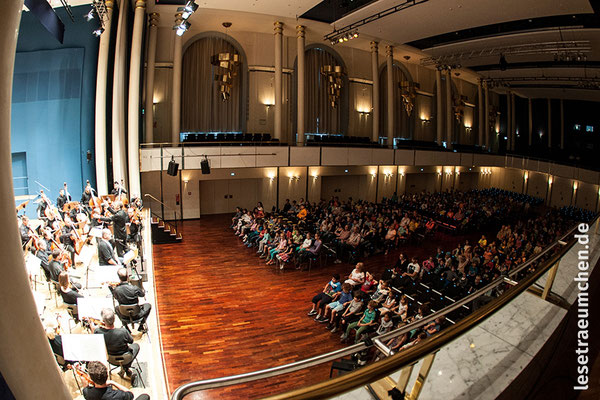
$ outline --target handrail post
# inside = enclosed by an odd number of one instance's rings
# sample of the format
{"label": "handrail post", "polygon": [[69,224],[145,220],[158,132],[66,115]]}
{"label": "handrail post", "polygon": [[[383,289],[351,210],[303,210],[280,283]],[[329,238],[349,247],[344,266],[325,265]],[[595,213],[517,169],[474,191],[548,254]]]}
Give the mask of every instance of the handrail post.
{"label": "handrail post", "polygon": [[163,146],[161,143],[160,148],[160,156],[161,154],[160,161],[161,165],[160,174],[160,192],[161,200],[160,198],[161,208],[161,214],[163,222],[165,220],[164,211],[163,187]]}
{"label": "handrail post", "polygon": [[552,266],[553,267],[549,270],[547,279],[544,288],[541,298],[544,300],[546,300],[552,288],[557,272],[560,263],[560,259]]}
{"label": "handrail post", "polygon": [[419,371],[418,376],[408,397],[411,400],[417,400],[427,379],[433,363],[435,359],[437,352],[435,352],[428,355],[423,359],[423,363]]}

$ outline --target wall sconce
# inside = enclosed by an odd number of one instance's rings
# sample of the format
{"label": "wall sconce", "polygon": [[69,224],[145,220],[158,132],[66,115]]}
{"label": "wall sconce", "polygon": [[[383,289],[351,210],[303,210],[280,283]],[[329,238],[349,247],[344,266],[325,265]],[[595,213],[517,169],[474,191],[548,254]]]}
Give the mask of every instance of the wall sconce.
{"label": "wall sconce", "polygon": [[344,173],[348,173],[349,171],[350,170],[346,169],[345,168]]}
{"label": "wall sconce", "polygon": [[442,171],[440,170],[437,171],[438,176],[441,176],[442,175]]}
{"label": "wall sconce", "polygon": [[579,183],[575,182],[573,184],[573,191],[576,191],[578,188],[578,184]]}
{"label": "wall sconce", "polygon": [[385,178],[389,179],[390,178],[394,175],[393,174],[391,171],[387,170],[383,172],[385,173],[384,174]]}
{"label": "wall sconce", "polygon": [[420,121],[421,119],[421,123],[425,125],[430,123],[431,122],[430,119],[426,118],[422,116],[421,115]]}
{"label": "wall sconce", "polygon": [[528,172],[525,172],[523,176],[523,178],[526,182],[528,179]]}
{"label": "wall sconce", "polygon": [[270,181],[271,184],[274,180],[275,178],[275,175],[273,174],[269,174],[268,177]]}
{"label": "wall sconce", "polygon": [[465,131],[466,133],[470,133],[472,131],[472,127],[470,126],[465,125]]}
{"label": "wall sconce", "polygon": [[400,176],[404,177],[405,175],[405,171],[404,170],[400,170],[399,173]]}
{"label": "wall sconce", "polygon": [[289,178],[290,182],[293,181],[297,181],[301,178],[299,176],[291,175],[289,175]]}
{"label": "wall sconce", "polygon": [[548,179],[548,185],[551,186],[553,182],[553,178],[550,176]]}
{"label": "wall sconce", "polygon": [[318,179],[318,175],[317,174],[313,174],[313,176],[312,174],[313,180],[317,180]]}

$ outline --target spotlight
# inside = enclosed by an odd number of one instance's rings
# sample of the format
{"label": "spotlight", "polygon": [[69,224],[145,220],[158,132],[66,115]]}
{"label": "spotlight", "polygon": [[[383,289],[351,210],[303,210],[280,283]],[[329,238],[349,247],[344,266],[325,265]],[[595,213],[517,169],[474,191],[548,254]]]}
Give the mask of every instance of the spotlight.
{"label": "spotlight", "polygon": [[338,40],[340,43],[344,41],[343,37],[340,37]]}
{"label": "spotlight", "polygon": [[181,36],[190,28],[191,24],[187,21],[182,21],[181,24],[175,26],[175,27],[172,28],[175,29],[178,36]]}
{"label": "spotlight", "polygon": [[349,36],[348,35],[344,35],[343,40],[344,41],[348,41],[349,40]]}
{"label": "spotlight", "polygon": [[358,32],[354,32],[353,37],[354,38],[358,38],[359,37],[359,33]]}
{"label": "spotlight", "polygon": [[94,36],[99,37],[104,32],[104,28],[100,27],[102,28],[97,29],[92,32]]}
{"label": "spotlight", "polygon": [[92,8],[84,17],[88,22],[92,20],[93,18],[94,20],[94,11]]}
{"label": "spotlight", "polygon": [[182,11],[182,20],[186,20],[197,10],[199,6],[193,1],[195,0],[189,0],[184,7],[180,8],[178,8],[178,11]]}

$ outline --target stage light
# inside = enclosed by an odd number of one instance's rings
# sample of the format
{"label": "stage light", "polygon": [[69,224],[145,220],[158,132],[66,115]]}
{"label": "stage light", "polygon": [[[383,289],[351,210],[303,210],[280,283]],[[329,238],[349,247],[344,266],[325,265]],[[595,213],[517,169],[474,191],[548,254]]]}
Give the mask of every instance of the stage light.
{"label": "stage light", "polygon": [[172,28],[175,29],[178,36],[181,36],[190,28],[191,24],[187,21],[183,21],[178,25]]}
{"label": "stage light", "polygon": [[182,11],[182,20],[186,20],[197,10],[199,6],[192,0],[193,1],[188,1],[184,7],[180,8],[178,8],[178,11]]}
{"label": "stage light", "polygon": [[95,30],[92,32],[94,36],[99,37],[104,32],[104,28],[100,28],[96,30]]}
{"label": "stage light", "polygon": [[84,17],[88,22],[92,20],[93,18],[94,20],[94,12],[92,8]]}

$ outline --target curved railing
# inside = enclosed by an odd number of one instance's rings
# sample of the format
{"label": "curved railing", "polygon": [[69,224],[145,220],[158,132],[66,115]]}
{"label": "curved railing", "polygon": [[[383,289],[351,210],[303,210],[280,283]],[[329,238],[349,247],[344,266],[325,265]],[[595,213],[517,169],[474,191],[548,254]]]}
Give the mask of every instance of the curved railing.
{"label": "curved railing", "polygon": [[[445,315],[466,305],[501,285],[508,284],[513,286],[502,294],[462,319],[454,325],[445,329],[415,346],[347,374],[312,385],[281,394],[274,395],[267,399],[301,399],[326,398],[346,392],[383,378],[403,367],[411,364],[435,352],[488,318],[526,290],[555,265],[571,248],[577,242],[573,235],[578,227],[573,227],[568,233],[547,247],[540,253],[511,271],[505,276],[498,278],[481,289],[446,307],[420,320],[406,325],[393,331],[374,338],[373,342],[378,344],[426,325],[440,316]],[[242,374],[193,382],[182,385],[172,394],[171,400],[181,400],[184,396],[197,391],[241,384],[293,372],[339,359],[371,347],[362,342],[345,348],[288,364]],[[551,257],[533,272],[517,282],[512,279],[538,261],[547,256]],[[552,280],[548,279],[546,285],[552,285]],[[543,292],[548,293],[549,287]]]}

